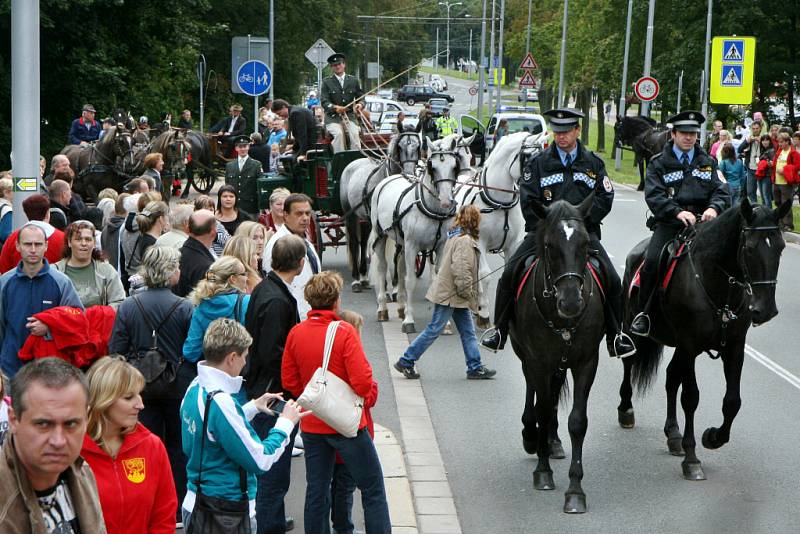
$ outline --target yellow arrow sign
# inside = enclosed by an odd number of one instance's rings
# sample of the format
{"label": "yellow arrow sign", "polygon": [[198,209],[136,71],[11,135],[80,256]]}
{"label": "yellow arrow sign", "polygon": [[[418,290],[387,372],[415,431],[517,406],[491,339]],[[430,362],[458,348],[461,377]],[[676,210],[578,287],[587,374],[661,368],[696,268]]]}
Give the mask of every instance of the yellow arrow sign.
{"label": "yellow arrow sign", "polygon": [[15,190],[18,191],[28,192],[29,191],[34,191],[34,192],[38,190],[38,180],[35,178],[16,178],[15,181],[16,186]]}
{"label": "yellow arrow sign", "polygon": [[753,90],[754,68],[756,49],[756,39],[752,37],[743,37],[732,36],[728,37],[715,37],[712,42],[712,57],[710,79],[710,102],[717,104],[736,104],[744,105],[752,103]]}

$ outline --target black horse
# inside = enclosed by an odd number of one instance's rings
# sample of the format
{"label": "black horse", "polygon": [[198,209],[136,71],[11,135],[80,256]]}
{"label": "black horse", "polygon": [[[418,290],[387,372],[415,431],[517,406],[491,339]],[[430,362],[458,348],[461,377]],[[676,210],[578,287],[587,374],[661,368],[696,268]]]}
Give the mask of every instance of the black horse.
{"label": "black horse", "polygon": [[[627,429],[634,426],[634,413],[631,401],[633,381],[642,392],[655,377],[664,344],[676,348],[668,367],[666,376],[667,414],[664,430],[672,455],[685,455],[682,465],[684,477],[689,480],[704,480],[705,476],[695,451],[694,415],[700,397],[695,372],[695,358],[703,352],[722,359],[726,381],[726,392],[722,403],[723,423],[719,428],[709,428],[702,434],[702,445],[709,449],[717,449],[729,441],[731,426],[741,406],[740,385],[746,337],[750,325],[761,325],[776,316],[775,291],[781,253],[785,245],[778,223],[791,207],[791,201],[774,210],[759,205],[753,207],[745,196],[739,206],[727,210],[714,220],[697,225],[696,231],[688,235],[686,244],[674,267],[669,285],[660,298],[660,310],[651,313],[653,320],[649,338],[634,337],[637,354],[624,360],[624,377],[620,390],[621,402],[618,409],[619,423]],[[625,287],[630,288],[634,274],[641,264],[647,239],[633,249],[626,260]],[[638,311],[635,291],[628,295],[625,313],[626,328]],[[685,416],[684,434],[680,433],[676,413],[677,391],[682,385],[681,402]]]}
{"label": "black horse", "polygon": [[661,152],[669,139],[669,131],[658,129],[656,121],[648,117],[640,116],[626,116],[618,117],[614,127],[615,131],[615,138],[614,143],[619,151],[629,146],[634,153],[634,163],[638,168],[640,176],[639,191],[644,190],[645,171],[647,163],[653,156]]}
{"label": "black horse", "polygon": [[77,175],[73,184],[73,189],[85,199],[90,202],[96,199],[98,193],[105,188],[112,188],[120,192],[127,181],[136,176],[137,161],[130,132],[120,125],[107,129],[101,139],[91,145],[68,145],[59,153],[66,155],[70,161],[70,165]]}
{"label": "black horse", "polygon": [[186,187],[183,194],[188,194],[191,185],[202,194],[208,194],[211,190],[216,180],[217,176],[212,166],[212,152],[210,144],[206,136],[193,130],[185,130],[185,142],[188,143],[188,151],[187,160],[185,168],[187,180]]}
{"label": "black horse", "polygon": [[538,454],[538,463],[533,475],[534,489],[551,491],[555,486],[549,460],[555,443],[560,447],[556,434],[558,398],[565,382],[567,369],[571,369],[574,385],[573,407],[569,417],[569,430],[572,446],[572,458],[569,471],[570,485],[566,492],[564,513],[582,513],[586,512],[586,498],[581,485],[583,476],[582,451],[587,425],[587,400],[597,370],[599,346],[605,332],[602,297],[587,264],[589,257],[589,236],[583,223],[592,208],[593,194],[576,207],[564,201],[558,201],[548,208],[535,206],[540,221],[537,232],[537,246],[540,256],[525,276],[515,307],[515,317],[510,326],[510,338],[515,352],[521,360],[526,382],[526,401],[523,416],[523,444],[526,452]]}

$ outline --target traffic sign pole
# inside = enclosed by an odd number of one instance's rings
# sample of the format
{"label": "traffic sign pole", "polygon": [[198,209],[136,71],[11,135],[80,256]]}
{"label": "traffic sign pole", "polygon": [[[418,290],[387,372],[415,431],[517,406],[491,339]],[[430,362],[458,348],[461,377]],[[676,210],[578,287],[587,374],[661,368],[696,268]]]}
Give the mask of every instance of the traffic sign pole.
{"label": "traffic sign pole", "polygon": [[[710,66],[710,51],[712,24],[713,0],[708,0],[705,51],[703,79],[701,112],[704,117],[708,117],[708,85]],[[700,135],[700,145],[704,146],[708,135],[706,125],[702,125]]]}

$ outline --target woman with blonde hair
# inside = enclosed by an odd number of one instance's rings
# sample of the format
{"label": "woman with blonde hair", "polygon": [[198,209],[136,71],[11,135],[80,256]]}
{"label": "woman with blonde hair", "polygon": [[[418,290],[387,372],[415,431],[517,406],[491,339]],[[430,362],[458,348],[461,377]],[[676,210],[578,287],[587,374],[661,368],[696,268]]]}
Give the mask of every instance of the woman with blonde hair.
{"label": "woman with blonde hair", "polygon": [[262,279],[258,271],[258,263],[260,256],[257,252],[256,246],[254,242],[250,237],[234,235],[227,243],[223,251],[223,256],[228,256],[238,258],[243,265],[247,273],[247,280],[246,293],[250,295],[255,287]]}
{"label": "woman with blonde hair", "polygon": [[259,275],[262,279],[266,277],[267,271],[263,269],[262,260],[263,253],[267,240],[267,229],[261,223],[254,221],[245,221],[238,228],[235,235],[240,236],[246,236],[253,240],[256,247],[256,252],[258,256],[258,261],[257,270]]}
{"label": "woman with blonde hair", "polygon": [[191,361],[197,361],[201,359],[202,353],[203,337],[210,323],[214,320],[220,318],[232,318],[243,325],[250,297],[246,292],[247,288],[248,271],[240,260],[232,256],[222,256],[210,266],[205,278],[199,282],[196,288],[189,294],[188,298],[195,306],[192,316],[188,334],[183,346],[183,356]]}
{"label": "woman with blonde hair", "polygon": [[422,333],[407,347],[404,355],[394,364],[394,368],[409,379],[418,379],[420,375],[415,368],[415,364],[426,350],[440,335],[447,321],[452,317],[459,332],[467,364],[466,379],[489,379],[495,375],[496,371],[486,367],[482,364],[471,312],[477,313],[480,287],[478,272],[481,259],[478,243],[478,235],[480,223],[480,211],[473,205],[468,205],[461,208],[448,235],[448,239],[443,252],[438,274],[426,295],[426,299],[434,303],[434,311],[431,321]]}
{"label": "woman with blonde hair", "polygon": [[284,201],[291,193],[287,188],[279,187],[273,191],[269,198],[269,209],[267,217],[267,222],[268,230],[265,243],[268,243],[271,238],[284,223]]}
{"label": "woman with blonde hair", "polygon": [[139,371],[119,356],[98,359],[88,372],[89,400],[88,424],[81,455],[88,463],[95,475],[99,496],[107,531],[111,534],[136,534],[144,532],[151,534],[172,534],[175,530],[177,497],[169,459],[162,441],[139,423],[138,416],[143,407],[141,394],[146,381]]}

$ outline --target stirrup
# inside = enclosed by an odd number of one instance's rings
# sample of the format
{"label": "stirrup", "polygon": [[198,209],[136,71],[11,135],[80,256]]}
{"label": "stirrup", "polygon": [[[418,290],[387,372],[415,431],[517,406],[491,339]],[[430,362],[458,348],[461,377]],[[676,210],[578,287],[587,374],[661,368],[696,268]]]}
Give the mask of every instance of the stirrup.
{"label": "stirrup", "polygon": [[[493,326],[484,331],[481,335],[478,340],[479,346],[494,353],[498,353],[500,344],[502,344],[502,335],[499,331],[496,326]],[[500,336],[500,340],[497,348],[488,347],[484,342],[495,335]]]}
{"label": "stirrup", "polygon": [[[616,356],[621,359],[626,358],[635,354],[636,352],[635,344],[631,337],[624,332],[619,332],[614,338],[612,345],[614,347]],[[616,345],[618,340],[624,341],[630,344],[633,348],[627,352],[619,353],[616,352]]]}
{"label": "stirrup", "polygon": [[[643,337],[648,337],[650,334],[651,323],[648,314],[644,312],[638,313],[631,322],[631,333],[638,336]],[[646,328],[643,332],[637,331],[633,331],[633,326],[636,322],[641,320],[646,322]]]}

